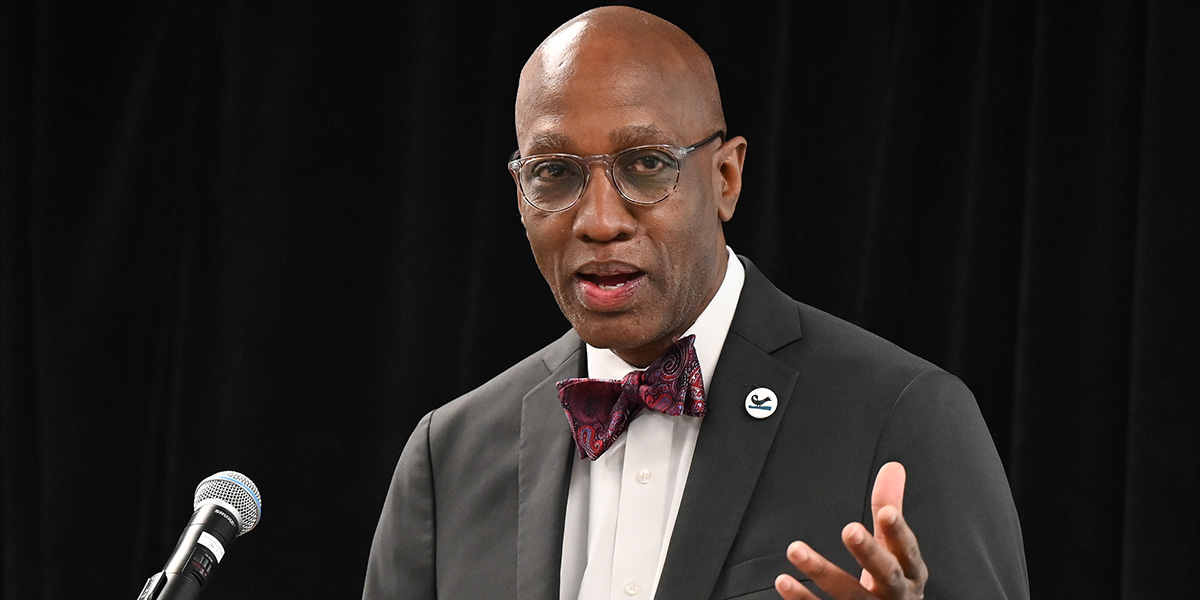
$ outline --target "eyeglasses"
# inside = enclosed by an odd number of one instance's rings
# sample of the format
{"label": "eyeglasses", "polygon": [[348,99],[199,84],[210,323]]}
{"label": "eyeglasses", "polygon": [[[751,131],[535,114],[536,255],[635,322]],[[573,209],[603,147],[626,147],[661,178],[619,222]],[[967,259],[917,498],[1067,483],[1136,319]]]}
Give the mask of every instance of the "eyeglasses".
{"label": "eyeglasses", "polygon": [[662,201],[674,192],[678,184],[681,160],[695,150],[725,136],[724,131],[718,131],[703,140],[688,147],[665,145],[642,145],[607,154],[584,157],[566,153],[540,154],[522,158],[514,156],[508,166],[526,203],[544,212],[557,212],[569,209],[578,202],[590,178],[592,163],[604,164],[607,175],[620,195],[629,202],[638,205],[651,205]]}

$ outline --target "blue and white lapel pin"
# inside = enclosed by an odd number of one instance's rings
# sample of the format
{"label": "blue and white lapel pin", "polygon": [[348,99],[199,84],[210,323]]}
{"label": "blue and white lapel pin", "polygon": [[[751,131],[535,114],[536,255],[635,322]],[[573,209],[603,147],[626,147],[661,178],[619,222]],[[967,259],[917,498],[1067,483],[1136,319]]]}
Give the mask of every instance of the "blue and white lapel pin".
{"label": "blue and white lapel pin", "polygon": [[757,419],[763,419],[772,415],[778,406],[778,400],[776,394],[768,388],[762,387],[753,389],[746,397],[745,402],[745,407],[748,414]]}

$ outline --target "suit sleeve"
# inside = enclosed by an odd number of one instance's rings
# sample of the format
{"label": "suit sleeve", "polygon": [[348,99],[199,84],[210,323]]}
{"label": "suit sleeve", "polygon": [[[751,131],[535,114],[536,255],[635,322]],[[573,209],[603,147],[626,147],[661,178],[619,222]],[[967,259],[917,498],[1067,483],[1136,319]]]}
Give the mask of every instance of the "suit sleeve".
{"label": "suit sleeve", "polygon": [[925,596],[931,600],[956,598],[1026,600],[1030,597],[1019,521],[1003,466],[972,394],[958,379],[942,371],[928,371],[916,377],[898,397],[880,440],[876,469],[884,463],[896,459],[904,464],[908,475],[903,511],[918,541],[930,573]]}
{"label": "suit sleeve", "polygon": [[430,413],[422,419],[409,439],[398,462],[371,546],[362,600],[436,599],[434,564],[434,509],[432,471],[429,448]]}

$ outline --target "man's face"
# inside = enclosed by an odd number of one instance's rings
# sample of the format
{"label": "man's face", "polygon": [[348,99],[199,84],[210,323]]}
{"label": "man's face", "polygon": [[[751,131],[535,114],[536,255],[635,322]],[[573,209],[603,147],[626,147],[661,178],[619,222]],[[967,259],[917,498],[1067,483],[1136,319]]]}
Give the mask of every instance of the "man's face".
{"label": "man's face", "polygon": [[[522,220],[536,261],[563,312],[582,339],[595,346],[610,348],[634,366],[645,366],[692,324],[719,287],[725,271],[726,253],[721,223],[731,217],[739,188],[743,141],[712,142],[682,158],[678,187],[670,197],[654,205],[637,206],[622,198],[601,166],[595,163],[580,201],[565,211],[547,214],[518,199]],[[573,65],[523,81],[518,101],[518,136],[522,155],[568,153],[584,156],[610,153],[643,144],[691,145],[715,133],[669,78],[647,69],[631,68],[601,53],[579,53],[569,58]],[[727,154],[736,154],[736,182],[731,182]]]}

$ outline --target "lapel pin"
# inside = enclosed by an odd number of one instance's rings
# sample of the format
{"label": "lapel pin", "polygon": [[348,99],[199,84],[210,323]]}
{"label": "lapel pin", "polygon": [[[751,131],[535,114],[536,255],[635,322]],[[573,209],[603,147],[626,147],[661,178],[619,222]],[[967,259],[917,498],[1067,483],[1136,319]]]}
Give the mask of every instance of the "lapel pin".
{"label": "lapel pin", "polygon": [[767,388],[760,387],[751,391],[747,396],[745,402],[745,407],[748,414],[757,419],[762,419],[768,417],[774,413],[778,405],[777,397],[773,391]]}

